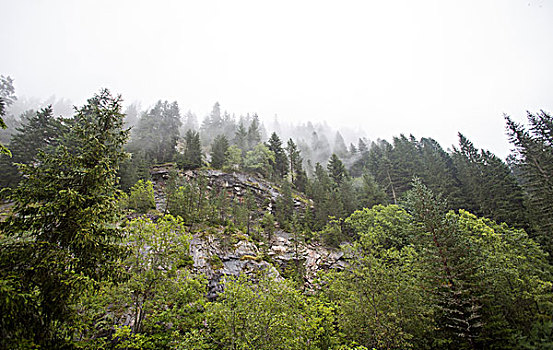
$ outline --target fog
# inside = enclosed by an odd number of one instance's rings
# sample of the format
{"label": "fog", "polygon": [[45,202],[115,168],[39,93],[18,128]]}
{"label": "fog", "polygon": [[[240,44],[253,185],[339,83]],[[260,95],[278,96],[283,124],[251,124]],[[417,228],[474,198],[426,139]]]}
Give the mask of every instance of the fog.
{"label": "fog", "polygon": [[[259,114],[267,133],[276,128],[275,115],[285,139],[311,121],[313,127],[326,129],[324,136],[332,147],[339,128],[347,146],[359,137],[389,139],[402,133],[435,138],[445,149],[457,143],[457,131],[461,132],[477,145],[505,158],[510,148],[505,133],[503,113],[523,122],[526,111],[553,110],[553,71],[550,62],[553,52],[553,3],[546,1],[334,1],[280,1],[276,2],[240,1],[16,1],[0,0],[0,40],[2,47],[0,74],[13,77],[17,96],[28,105],[58,102],[59,114],[66,113],[68,104],[80,105],[102,87],[123,95],[126,103],[147,110],[159,99],[178,102],[182,115],[194,114],[199,125],[218,100],[223,110],[236,117]],[[303,135],[307,143],[312,135]]]}

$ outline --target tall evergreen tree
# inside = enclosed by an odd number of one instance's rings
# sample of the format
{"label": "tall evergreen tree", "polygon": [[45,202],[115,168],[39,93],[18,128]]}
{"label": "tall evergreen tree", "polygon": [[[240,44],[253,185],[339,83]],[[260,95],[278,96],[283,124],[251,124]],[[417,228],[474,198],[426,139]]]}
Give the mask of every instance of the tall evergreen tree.
{"label": "tall evergreen tree", "polygon": [[273,171],[277,178],[282,179],[287,175],[289,167],[288,166],[288,159],[286,155],[282,146],[282,142],[278,136],[274,131],[267,143],[268,148],[273,152],[275,156],[275,160],[271,163]]}
{"label": "tall evergreen tree", "polygon": [[499,222],[506,222],[512,225],[526,228],[528,227],[527,212],[524,202],[524,195],[513,174],[504,162],[489,151],[479,150],[465,137],[459,133],[459,149],[455,148],[452,156],[464,196],[463,202],[468,210],[479,215],[488,217]]}
{"label": "tall evergreen tree", "polygon": [[120,231],[115,223],[117,218],[116,201],[117,170],[119,163],[125,156],[122,148],[128,133],[122,130],[123,118],[121,111],[121,98],[112,96],[107,90],[103,90],[77,112],[61,144],[50,154],[40,152],[36,164],[23,165],[21,170],[25,178],[9,197],[14,202],[13,213],[0,229],[6,238],[1,241],[0,260],[1,300],[0,321],[1,347],[15,348],[19,345],[33,343],[42,348],[62,348],[71,334],[63,334],[61,325],[71,321],[70,301],[91,281],[98,281],[113,273],[110,263],[116,259],[121,248],[118,242]]}
{"label": "tall evergreen tree", "polygon": [[468,239],[459,233],[454,219],[449,219],[445,216],[446,206],[439,196],[437,197],[421,183],[419,179],[415,179],[413,189],[409,195],[409,204],[415,220],[420,224],[420,240],[424,243],[427,262],[430,273],[428,277],[437,312],[437,341],[452,340],[460,346],[476,349],[476,341],[482,326],[481,318],[482,294],[478,287],[478,282],[476,277],[478,266],[481,262],[477,260],[478,254],[473,249]]}
{"label": "tall evergreen tree", "polygon": [[240,120],[239,124],[236,130],[234,138],[234,143],[237,147],[243,151],[247,151],[248,139],[248,132],[244,124],[243,120]]}
{"label": "tall evergreen tree", "polygon": [[360,153],[363,153],[368,151],[368,147],[366,142],[361,138],[359,138],[358,143],[358,144],[357,148]]}
{"label": "tall evergreen tree", "polygon": [[226,157],[226,153],[229,147],[229,143],[227,139],[224,135],[218,135],[214,140],[212,144],[211,161],[211,166],[217,169],[221,169],[225,163]]}
{"label": "tall evergreen tree", "polygon": [[297,190],[304,192],[306,191],[307,183],[307,175],[303,167],[303,161],[300,151],[292,139],[290,138],[288,141],[286,149],[288,156],[290,173],[291,181]]}
{"label": "tall evergreen tree", "polygon": [[348,176],[347,171],[344,165],[340,159],[336,154],[332,154],[328,162],[327,167],[328,172],[330,177],[335,183],[335,184],[340,185]]}
{"label": "tall evergreen tree", "polygon": [[528,194],[531,208],[532,223],[539,235],[539,241],[545,246],[547,251],[553,256],[553,117],[542,110],[536,114],[528,113],[528,128],[513,121],[510,117],[506,116],[507,125],[510,142],[515,146],[513,160],[516,170],[520,173],[522,185]]}
{"label": "tall evergreen tree", "polygon": [[65,132],[66,127],[61,120],[53,116],[52,107],[49,106],[38,112],[29,111],[22,116],[22,125],[16,129],[16,133],[11,136],[10,147],[13,157],[0,156],[0,167],[4,175],[0,180],[0,186],[5,187],[15,187],[21,178],[14,163],[25,164],[29,164],[35,161],[37,155],[40,150],[50,152],[57,145],[59,136]]}
{"label": "tall evergreen tree", "polygon": [[170,103],[167,101],[162,102],[160,99],[153,108],[142,115],[133,131],[133,135],[132,142],[129,146],[130,150],[134,152],[140,150],[144,150],[149,158],[157,162],[167,162],[173,160],[176,150],[176,146],[179,135],[179,130],[182,123],[180,119],[180,112],[177,102]]}
{"label": "tall evergreen tree", "polygon": [[221,115],[220,105],[217,101],[214,105],[210,114],[204,118],[201,128],[201,136],[202,140],[206,146],[210,145],[216,136],[223,133],[223,119]]}
{"label": "tall evergreen tree", "polygon": [[202,166],[202,158],[201,143],[200,139],[199,132],[191,130],[188,130],[185,136],[185,148],[183,154],[177,157],[177,163],[179,167],[186,170],[191,169],[196,169]]}
{"label": "tall evergreen tree", "polygon": [[337,131],[335,135],[333,150],[333,153],[337,155],[339,157],[343,159],[347,157],[348,155],[348,150],[346,145],[344,139],[339,131]]}
{"label": "tall evergreen tree", "polygon": [[185,134],[187,130],[194,130],[194,131],[198,130],[198,121],[196,115],[194,114],[189,110],[183,117],[183,123],[181,131],[182,131],[181,134]]}
{"label": "tall evergreen tree", "polygon": [[261,134],[259,118],[256,113],[252,118],[251,124],[249,125],[247,133],[247,145],[249,150],[252,150],[257,144],[261,142]]}

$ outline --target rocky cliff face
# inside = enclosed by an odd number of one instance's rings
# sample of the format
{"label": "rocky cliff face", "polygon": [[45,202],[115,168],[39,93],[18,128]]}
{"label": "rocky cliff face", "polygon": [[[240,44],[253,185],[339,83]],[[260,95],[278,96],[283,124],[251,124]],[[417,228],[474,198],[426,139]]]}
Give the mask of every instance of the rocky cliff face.
{"label": "rocky cliff face", "polygon": [[[301,271],[307,288],[312,287],[318,271],[330,269],[343,269],[346,265],[342,251],[326,247],[317,242],[305,243],[293,233],[276,228],[270,239],[264,242],[255,242],[244,232],[225,233],[223,227],[206,227],[194,234],[190,246],[190,254],[193,258],[195,271],[202,274],[207,278],[209,288],[208,297],[212,299],[222,290],[221,280],[226,276],[236,276],[244,274],[254,277],[257,272],[266,271],[278,279],[287,270],[293,269]],[[194,179],[200,176],[206,176],[209,189],[217,185],[234,196],[241,197],[249,190],[255,195],[256,202],[266,204],[265,210],[271,212],[277,199],[280,194],[277,187],[269,182],[249,175],[237,173],[228,173],[212,170],[203,171],[188,171],[178,174],[187,181]],[[165,167],[152,168],[152,174],[157,210],[164,212],[166,207],[164,189],[169,177],[170,168]],[[298,210],[305,209],[310,201],[295,195],[294,205]]]}

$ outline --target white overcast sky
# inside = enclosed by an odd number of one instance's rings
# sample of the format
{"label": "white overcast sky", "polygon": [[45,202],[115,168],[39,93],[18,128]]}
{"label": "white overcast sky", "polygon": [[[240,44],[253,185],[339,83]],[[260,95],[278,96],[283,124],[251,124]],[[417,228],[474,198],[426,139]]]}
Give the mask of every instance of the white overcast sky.
{"label": "white overcast sky", "polygon": [[123,95],[127,104],[139,100],[145,108],[159,99],[177,100],[184,111],[190,109],[201,118],[210,111],[215,101],[219,101],[223,109],[238,115],[253,111],[268,119],[277,114],[281,121],[326,120],[331,125],[344,125],[363,130],[370,139],[387,138],[403,133],[436,138],[446,149],[457,142],[457,132],[461,131],[479,147],[487,148],[504,158],[510,148],[505,135],[503,112],[523,122],[527,110],[535,112],[542,109],[553,113],[553,0],[446,1],[381,0],[377,1],[283,1],[122,1],[0,0],[0,74],[14,77],[17,95],[44,99],[52,95],[68,98],[80,105],[103,86]]}

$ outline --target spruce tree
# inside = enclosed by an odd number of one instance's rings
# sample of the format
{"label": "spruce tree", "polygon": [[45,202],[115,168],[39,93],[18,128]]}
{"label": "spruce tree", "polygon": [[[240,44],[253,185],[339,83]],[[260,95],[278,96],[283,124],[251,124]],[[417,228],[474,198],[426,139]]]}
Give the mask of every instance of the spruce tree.
{"label": "spruce tree", "polygon": [[201,143],[200,139],[199,132],[191,130],[188,130],[185,137],[185,149],[183,154],[177,157],[177,163],[180,168],[186,170],[192,169],[196,169],[202,166],[202,160]]}
{"label": "spruce tree", "polygon": [[51,105],[37,112],[30,111],[23,115],[22,125],[16,129],[16,133],[12,135],[10,143],[10,148],[13,158],[0,157],[0,166],[5,175],[0,180],[0,186],[5,187],[15,187],[20,180],[20,176],[14,163],[27,164],[34,162],[39,151],[51,152],[57,144],[59,136],[65,132],[67,127],[61,120],[53,116]]}
{"label": "spruce tree", "polygon": [[480,257],[468,238],[460,233],[455,216],[446,216],[446,204],[439,196],[435,196],[418,178],[413,181],[413,188],[408,197],[408,202],[414,218],[418,225],[419,235],[418,241],[422,246],[421,250],[426,254],[425,258],[429,273],[427,277],[429,285],[429,291],[437,311],[436,318],[437,323],[435,339],[436,343],[453,341],[460,348],[476,348],[476,340],[482,327],[482,316],[481,312],[483,297],[476,278],[479,265],[481,265]]}
{"label": "spruce tree", "polygon": [[248,150],[252,150],[257,144],[261,142],[261,135],[259,117],[255,114],[254,113],[250,126],[248,127],[247,136],[247,144]]}
{"label": "spruce tree", "polygon": [[226,153],[229,147],[229,143],[227,139],[224,135],[218,135],[213,141],[211,148],[212,148],[211,157],[211,165],[213,168],[220,169],[222,168],[225,162],[226,158]]}
{"label": "spruce tree", "polygon": [[338,187],[348,176],[347,171],[344,165],[340,159],[336,154],[332,154],[328,162],[327,167],[328,172],[330,177]]}
{"label": "spruce tree", "polygon": [[234,139],[234,143],[237,147],[243,151],[247,151],[248,139],[248,132],[244,124],[243,120],[240,120],[239,124],[236,130]]}
{"label": "spruce tree", "polygon": [[170,103],[167,101],[162,102],[160,99],[153,108],[142,115],[133,131],[132,140],[129,146],[130,150],[134,152],[141,150],[145,151],[148,158],[156,162],[160,163],[172,161],[176,153],[176,149],[177,141],[180,135],[179,130],[182,124],[180,117],[180,112],[177,102]]}
{"label": "spruce tree", "polygon": [[539,241],[545,246],[547,251],[553,256],[553,116],[543,111],[536,114],[528,113],[528,128],[516,123],[506,116],[507,125],[510,141],[515,147],[512,159],[516,170],[520,173],[522,185],[528,194],[531,208],[532,223],[539,235]]}
{"label": "spruce tree", "polygon": [[121,248],[118,244],[120,230],[116,224],[117,167],[125,155],[122,148],[128,133],[122,130],[123,120],[120,97],[113,97],[107,90],[103,90],[77,112],[71,123],[71,127],[63,136],[63,142],[51,153],[39,152],[36,163],[22,166],[23,180],[11,194],[9,199],[14,202],[13,213],[1,227],[4,237],[0,251],[0,278],[4,287],[1,292],[0,330],[3,346],[14,348],[18,345],[33,342],[42,348],[62,348],[69,334],[62,334],[60,325],[71,321],[70,301],[90,282],[102,280],[114,272],[110,265],[119,255]]}
{"label": "spruce tree", "polygon": [[282,179],[287,175],[289,167],[288,166],[288,159],[286,155],[282,146],[282,142],[278,136],[274,131],[267,143],[268,148],[274,153],[275,157],[274,161],[270,164],[272,165],[273,171],[277,178]]}
{"label": "spruce tree", "polygon": [[295,188],[300,191],[305,192],[307,187],[307,175],[303,167],[303,160],[301,156],[301,153],[294,141],[290,138],[287,144],[286,151],[288,155],[290,176],[291,177],[291,181]]}
{"label": "spruce tree", "polygon": [[527,211],[524,202],[524,194],[516,179],[509,168],[504,162],[489,151],[479,150],[465,137],[459,133],[459,149],[455,148],[452,157],[464,197],[460,206],[478,215],[485,216],[499,222],[506,222],[517,227],[528,228]]}

